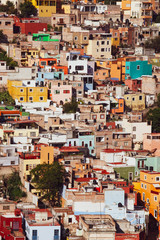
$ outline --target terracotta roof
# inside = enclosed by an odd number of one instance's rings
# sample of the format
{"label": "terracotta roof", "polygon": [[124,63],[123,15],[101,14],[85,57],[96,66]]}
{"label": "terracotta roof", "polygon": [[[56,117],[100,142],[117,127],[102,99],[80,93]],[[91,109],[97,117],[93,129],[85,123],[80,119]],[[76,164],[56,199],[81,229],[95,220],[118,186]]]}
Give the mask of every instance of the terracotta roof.
{"label": "terracotta roof", "polygon": [[76,147],[63,147],[59,149],[61,150],[59,151],[64,152],[79,152],[78,148]]}
{"label": "terracotta roof", "polygon": [[14,124],[27,123],[34,123],[38,121],[32,120],[19,120],[17,121],[8,121],[8,123]]}
{"label": "terracotta roof", "polygon": [[97,178],[78,178],[74,180],[77,182],[89,182],[91,180],[97,180]]}

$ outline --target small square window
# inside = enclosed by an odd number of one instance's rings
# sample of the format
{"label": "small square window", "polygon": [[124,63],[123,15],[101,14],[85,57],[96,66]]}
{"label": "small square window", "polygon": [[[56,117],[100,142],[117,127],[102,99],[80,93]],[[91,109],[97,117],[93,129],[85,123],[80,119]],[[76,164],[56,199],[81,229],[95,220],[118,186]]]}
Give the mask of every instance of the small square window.
{"label": "small square window", "polygon": [[137,70],[140,70],[140,65],[137,65]]}
{"label": "small square window", "polygon": [[33,89],[31,88],[30,87],[29,92],[33,92]]}
{"label": "small square window", "polygon": [[29,101],[33,101],[33,97],[29,97]]}
{"label": "small square window", "polygon": [[24,92],[24,89],[20,89],[20,92]]}
{"label": "small square window", "polygon": [[43,92],[45,90],[42,88],[41,87],[40,92]]}
{"label": "small square window", "polygon": [[20,101],[23,101],[25,99],[22,97],[20,97]]}
{"label": "small square window", "polygon": [[157,201],[157,196],[154,196],[154,201]]}
{"label": "small square window", "polygon": [[42,101],[45,99],[43,97],[39,97],[39,100]]}

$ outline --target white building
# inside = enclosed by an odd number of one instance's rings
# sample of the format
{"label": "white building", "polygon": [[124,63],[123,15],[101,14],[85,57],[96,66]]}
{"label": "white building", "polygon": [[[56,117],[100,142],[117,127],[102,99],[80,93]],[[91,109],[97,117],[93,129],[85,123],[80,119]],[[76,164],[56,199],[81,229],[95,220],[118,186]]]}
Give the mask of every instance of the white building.
{"label": "white building", "polygon": [[24,210],[22,213],[24,217],[25,223],[25,228],[26,238],[29,240],[45,240],[43,239],[60,240],[61,238],[61,234],[60,236],[61,230],[61,229],[60,225],[56,219],[54,219],[52,214],[49,210],[45,209],[34,209],[30,210]]}
{"label": "white building", "polygon": [[116,125],[123,128],[125,132],[130,133],[131,133],[133,137],[134,149],[138,149],[137,150],[142,147],[141,144],[142,146],[143,140],[143,134],[146,133],[151,133],[151,125],[147,125],[149,124],[146,122],[130,122],[126,119],[121,120],[123,121],[118,121],[117,120]]}

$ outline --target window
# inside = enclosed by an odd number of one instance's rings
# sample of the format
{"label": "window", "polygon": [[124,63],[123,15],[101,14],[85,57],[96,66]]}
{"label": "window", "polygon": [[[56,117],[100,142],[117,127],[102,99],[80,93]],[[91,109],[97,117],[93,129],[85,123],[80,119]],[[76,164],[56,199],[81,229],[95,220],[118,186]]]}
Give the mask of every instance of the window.
{"label": "window", "polygon": [[138,172],[136,170],[135,175],[136,176],[138,176]]}
{"label": "window", "polygon": [[86,40],[87,40],[87,37],[85,35],[83,39]]}
{"label": "window", "polygon": [[144,188],[147,189],[147,185],[145,183]]}
{"label": "window", "polygon": [[105,41],[101,41],[101,45],[104,45],[105,43]]}
{"label": "window", "polygon": [[4,207],[3,205],[3,210],[10,210],[10,206],[9,205],[5,205]]}
{"label": "window", "polygon": [[15,163],[15,161],[11,161],[11,165],[14,165]]}
{"label": "window", "polygon": [[136,131],[136,127],[134,125],[133,130],[134,131]]}
{"label": "window", "polygon": [[99,41],[97,41],[97,45],[99,45]]}
{"label": "window", "polygon": [[108,49],[106,47],[106,53]]}
{"label": "window", "polygon": [[128,146],[128,142],[124,142],[124,146]]}
{"label": "window", "polygon": [[32,236],[35,237],[37,236],[37,230],[32,230]]}
{"label": "window", "polygon": [[2,77],[0,77],[0,81],[2,81]]}
{"label": "window", "polygon": [[43,92],[45,90],[42,88],[41,87],[40,92]]}
{"label": "window", "polygon": [[78,38],[76,35],[74,38],[75,41],[79,39]]}
{"label": "window", "polygon": [[82,145],[84,148],[84,141],[82,141]]}
{"label": "window", "polygon": [[104,52],[105,49],[103,48],[101,48],[101,52]]}
{"label": "window", "polygon": [[33,89],[31,88],[30,87],[29,92],[33,92]]}
{"label": "window", "polygon": [[136,134],[133,134],[133,139],[136,139]]}
{"label": "window", "polygon": [[151,171],[155,171],[154,170],[153,166],[150,166],[149,170]]}
{"label": "window", "polygon": [[158,177],[155,178],[156,181],[160,181],[160,178]]}
{"label": "window", "polygon": [[59,231],[60,230],[56,229],[54,230],[54,238],[56,239],[57,239],[59,238],[55,238],[56,237],[60,236],[59,235]]}
{"label": "window", "polygon": [[36,132],[30,132],[30,137],[36,137]]}
{"label": "window", "polygon": [[95,120],[93,119],[97,119],[97,115],[92,115],[92,119]]}
{"label": "window", "polygon": [[29,97],[29,101],[33,101],[33,97]]}
{"label": "window", "polygon": [[133,96],[132,101],[135,101],[135,98]]}
{"label": "window", "polygon": [[77,66],[76,65],[75,70],[84,70],[84,66]]}
{"label": "window", "polygon": [[101,114],[100,117],[100,119],[104,119],[104,114]]}
{"label": "window", "polygon": [[147,178],[147,176],[145,174],[144,177],[145,181]]}
{"label": "window", "polygon": [[39,97],[39,100],[42,101],[45,99],[43,97]]}
{"label": "window", "polygon": [[139,100],[142,100],[142,96],[139,96]]}
{"label": "window", "polygon": [[143,196],[142,200],[145,201],[145,193],[143,191],[143,195],[141,196]]}
{"label": "window", "polygon": [[157,196],[154,196],[154,201],[157,201]]}
{"label": "window", "polygon": [[143,183],[141,183],[141,188],[143,188]]}
{"label": "window", "polygon": [[78,95],[79,93],[81,96],[82,92],[83,91],[78,91]]}
{"label": "window", "polygon": [[133,172],[129,172],[129,181],[132,181],[133,179]]}
{"label": "window", "polygon": [[11,22],[5,22],[6,27],[7,25],[11,25]]}
{"label": "window", "polygon": [[70,223],[72,223],[72,218],[69,218],[68,221]]}
{"label": "window", "polygon": [[20,97],[20,101],[23,101],[25,99],[22,97]]}
{"label": "window", "polygon": [[70,90],[63,90],[64,95],[65,94],[69,94],[70,92]]}
{"label": "window", "polygon": [[149,199],[147,197],[147,203],[149,203]]}
{"label": "window", "polygon": [[54,93],[56,94],[60,94],[60,90],[55,90]]}
{"label": "window", "polygon": [[137,70],[140,70],[140,65],[137,65]]}
{"label": "window", "polygon": [[81,83],[80,84],[79,82],[78,87],[81,87]]}
{"label": "window", "polygon": [[157,218],[157,210],[154,210],[154,217]]}
{"label": "window", "polygon": [[41,64],[43,66],[47,65],[46,64],[46,61],[42,61]]}
{"label": "window", "polygon": [[92,141],[90,141],[89,144],[90,148],[92,145]]}
{"label": "window", "polygon": [[20,89],[20,92],[24,92],[24,89]]}
{"label": "window", "polygon": [[109,41],[107,41],[107,45],[109,45]]}

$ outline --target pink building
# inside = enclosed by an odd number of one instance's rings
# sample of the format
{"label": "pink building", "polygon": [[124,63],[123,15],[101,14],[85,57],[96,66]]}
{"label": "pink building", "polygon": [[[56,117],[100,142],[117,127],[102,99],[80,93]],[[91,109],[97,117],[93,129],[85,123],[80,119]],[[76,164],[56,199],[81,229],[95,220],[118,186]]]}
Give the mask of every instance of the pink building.
{"label": "pink building", "polygon": [[50,97],[52,101],[57,103],[58,104],[64,104],[71,101],[72,97],[72,85],[66,84],[67,85],[63,85],[63,81],[56,81],[56,82],[52,84],[51,89]]}
{"label": "pink building", "polygon": [[156,155],[154,156],[160,156],[160,133],[153,133],[147,134],[148,133],[144,134],[143,141],[143,149],[151,151]]}

